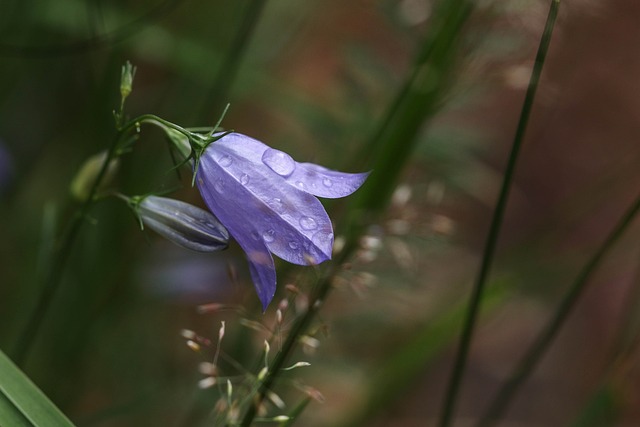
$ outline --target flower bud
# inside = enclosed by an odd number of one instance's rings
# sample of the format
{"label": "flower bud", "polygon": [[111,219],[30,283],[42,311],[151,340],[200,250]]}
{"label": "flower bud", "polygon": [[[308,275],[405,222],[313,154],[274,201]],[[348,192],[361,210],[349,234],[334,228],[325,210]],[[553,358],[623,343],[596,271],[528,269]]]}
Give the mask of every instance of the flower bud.
{"label": "flower bud", "polygon": [[120,90],[122,102],[123,104],[125,100],[132,91],[132,87],[133,81],[135,75],[136,69],[128,60],[122,68]]}
{"label": "flower bud", "polygon": [[[80,169],[71,182],[70,191],[73,197],[80,201],[86,200],[89,196],[91,189],[94,184],[107,157],[107,152],[103,151],[92,156],[84,162]],[[117,171],[119,163],[118,159],[112,159],[109,163],[107,170],[99,187],[103,188],[111,182]]]}
{"label": "flower bud", "polygon": [[159,124],[166,134],[169,139],[176,149],[185,160],[190,157],[192,148],[189,142],[189,138],[184,134],[176,130],[164,125]]}
{"label": "flower bud", "polygon": [[222,250],[228,248],[229,234],[227,230],[214,215],[209,212],[184,202],[168,198],[153,196],[147,196],[139,201],[133,201],[132,205],[143,224],[150,228],[167,239],[185,248],[201,252],[210,252]]}

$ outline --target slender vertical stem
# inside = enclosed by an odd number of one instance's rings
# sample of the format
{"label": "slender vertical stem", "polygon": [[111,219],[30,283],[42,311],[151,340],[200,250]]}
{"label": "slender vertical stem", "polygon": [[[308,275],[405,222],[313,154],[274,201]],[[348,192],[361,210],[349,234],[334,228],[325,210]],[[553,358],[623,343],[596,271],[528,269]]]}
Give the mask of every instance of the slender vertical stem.
{"label": "slender vertical stem", "polygon": [[88,196],[84,201],[74,216],[60,239],[59,244],[55,246],[51,261],[45,274],[44,283],[34,309],[31,313],[15,347],[12,356],[16,365],[23,367],[30,350],[39,332],[45,318],[51,306],[52,302],[60,287],[61,280],[73,246],[84,222],[91,208],[96,200],[97,193],[107,172],[110,162],[118,155],[118,151],[122,143],[126,138],[129,131],[144,122],[152,123],[156,122],[164,124],[186,134],[187,131],[160,118],[153,115],[146,114],[138,117],[122,125],[118,123],[119,129],[113,140],[98,174],[93,182]]}
{"label": "slender vertical stem", "polygon": [[309,307],[306,312],[296,319],[289,332],[286,339],[283,343],[281,349],[276,355],[264,379],[260,384],[253,402],[249,405],[245,414],[240,424],[241,427],[249,427],[253,421],[258,407],[260,403],[280,372],[299,339],[306,330],[320,308],[329,293],[334,275],[341,266],[351,255],[355,246],[352,245],[345,248],[333,262],[319,282],[316,288],[317,290],[310,299]]}
{"label": "slender vertical stem", "polygon": [[221,66],[217,73],[213,84],[206,97],[205,104],[200,113],[201,122],[209,122],[211,111],[219,109],[228,102],[227,98],[236,76],[241,63],[265,4],[267,0],[250,0],[242,22],[229,48]]}
{"label": "slender vertical stem", "polygon": [[588,280],[606,254],[620,237],[631,223],[640,210],[640,194],[624,214],[596,252],[583,268],[556,310],[554,315],[540,333],[525,355],[500,390],[479,422],[477,426],[486,427],[493,425],[502,415],[516,392],[522,384],[529,376],[549,347],[561,327],[564,323],[588,284]]}
{"label": "slender vertical stem", "polygon": [[424,40],[416,56],[414,69],[392,103],[382,124],[367,145],[373,152],[373,172],[369,177],[366,184],[359,190],[347,216],[343,230],[346,240],[345,247],[331,263],[317,284],[309,302],[309,309],[296,320],[272,363],[255,396],[244,414],[240,426],[247,427],[253,422],[259,405],[279,374],[287,358],[293,350],[300,337],[306,330],[331,291],[333,278],[358,247],[358,243],[367,223],[384,208],[402,170],[415,146],[416,137],[425,121],[434,114],[451,75],[462,28],[472,9],[473,3],[466,0],[441,0],[434,20],[435,24]]}
{"label": "slender vertical stem", "polygon": [[467,312],[459,342],[458,349],[448,386],[439,423],[439,427],[448,427],[451,423],[467,361],[470,345],[472,340],[486,282],[494,256],[500,230],[502,224],[510,190],[512,185],[517,160],[524,138],[539,80],[545,60],[558,11],[559,0],[552,0],[544,30],[541,39],[519,120],[511,151],[506,168],[502,185],[487,237],[480,268],[471,295]]}
{"label": "slender vertical stem", "polygon": [[35,341],[53,300],[60,286],[62,276],[66,266],[72,248],[88,213],[95,200],[97,192],[106,174],[110,162],[115,156],[117,148],[124,132],[119,132],[113,141],[106,157],[86,199],[72,219],[58,246],[54,247],[54,252],[46,274],[44,284],[35,306],[29,317],[25,327],[20,335],[13,353],[13,359],[17,366],[23,367],[30,350]]}

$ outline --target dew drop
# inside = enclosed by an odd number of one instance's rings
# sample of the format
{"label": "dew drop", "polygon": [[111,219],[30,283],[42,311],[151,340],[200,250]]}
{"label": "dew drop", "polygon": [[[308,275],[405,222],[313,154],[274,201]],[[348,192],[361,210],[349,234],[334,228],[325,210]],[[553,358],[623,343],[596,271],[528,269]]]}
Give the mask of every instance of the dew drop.
{"label": "dew drop", "polygon": [[297,183],[296,181],[296,185],[301,189],[304,189],[305,185],[302,181],[298,181]]}
{"label": "dew drop", "polygon": [[305,230],[313,230],[317,228],[317,224],[315,220],[313,218],[309,217],[302,217],[299,221],[301,227]]}
{"label": "dew drop", "polygon": [[275,231],[272,229],[269,230],[264,232],[262,236],[264,241],[267,243],[270,243],[274,241],[275,239],[274,234],[275,236]]}
{"label": "dew drop", "polygon": [[275,211],[281,213],[284,209],[284,205],[281,199],[279,198],[273,198],[275,199],[271,199],[268,203],[271,208]]}
{"label": "dew drop", "polygon": [[298,243],[294,241],[290,241],[288,245],[292,250],[297,250],[299,248],[299,244]]}
{"label": "dew drop", "polygon": [[259,240],[259,234],[257,232],[253,231],[251,234],[251,237],[255,240]]}
{"label": "dew drop", "polygon": [[250,179],[248,174],[242,174],[240,178],[240,183],[243,185],[247,185]]}
{"label": "dew drop", "polygon": [[233,161],[231,157],[227,155],[223,155],[218,161],[219,165],[225,167],[226,167],[231,165]]}
{"label": "dew drop", "polygon": [[333,182],[328,178],[324,178],[323,181],[323,185],[327,187],[331,187],[333,184]]}
{"label": "dew drop", "polygon": [[263,163],[275,172],[280,175],[285,177],[292,174],[296,167],[295,161],[287,154],[281,151],[270,148],[263,153],[262,159]]}
{"label": "dew drop", "polygon": [[222,180],[220,179],[219,179],[214,183],[214,187],[217,192],[222,194],[223,192],[224,194],[224,184]]}

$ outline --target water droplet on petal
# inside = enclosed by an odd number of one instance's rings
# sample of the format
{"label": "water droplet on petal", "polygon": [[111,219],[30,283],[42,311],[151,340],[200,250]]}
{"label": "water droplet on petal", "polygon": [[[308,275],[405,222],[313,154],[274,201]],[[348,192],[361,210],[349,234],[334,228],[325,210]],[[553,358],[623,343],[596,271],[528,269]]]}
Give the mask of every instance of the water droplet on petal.
{"label": "water droplet on petal", "polygon": [[242,174],[240,178],[240,183],[243,185],[247,185],[249,181],[250,178],[249,178],[248,174]]}
{"label": "water droplet on petal", "polygon": [[259,240],[259,234],[257,232],[253,231],[251,234],[251,237],[255,240]]}
{"label": "water droplet on petal", "polygon": [[316,222],[313,218],[309,217],[302,217],[299,221],[301,227],[305,230],[312,230],[317,228],[317,224]]}
{"label": "water droplet on petal", "polygon": [[284,205],[281,199],[279,198],[274,198],[272,199],[267,201],[268,206],[276,212],[281,213],[282,213],[284,209]]}
{"label": "water droplet on petal", "polygon": [[290,241],[288,245],[293,250],[295,250],[299,248],[299,244],[298,243],[294,241]]}
{"label": "water droplet on petal", "polygon": [[280,175],[285,177],[292,174],[296,167],[295,161],[288,154],[281,151],[270,148],[263,153],[262,159],[263,163],[275,172]]}
{"label": "water droplet on petal", "polygon": [[274,234],[275,236],[275,231],[272,229],[269,230],[264,232],[262,236],[264,241],[267,243],[270,243],[274,241],[275,239]]}
{"label": "water droplet on petal", "polygon": [[304,189],[305,185],[302,181],[298,181],[297,183],[296,181],[296,185],[301,189]]}
{"label": "water droplet on petal", "polygon": [[224,194],[224,182],[220,179],[219,179],[214,183],[214,187],[217,192],[222,194],[223,192]]}
{"label": "water droplet on petal", "polygon": [[233,161],[231,157],[228,155],[223,155],[218,161],[219,165],[225,167],[229,166],[231,165]]}
{"label": "water droplet on petal", "polygon": [[328,178],[324,178],[323,181],[323,185],[327,187],[331,187],[333,184],[333,182]]}

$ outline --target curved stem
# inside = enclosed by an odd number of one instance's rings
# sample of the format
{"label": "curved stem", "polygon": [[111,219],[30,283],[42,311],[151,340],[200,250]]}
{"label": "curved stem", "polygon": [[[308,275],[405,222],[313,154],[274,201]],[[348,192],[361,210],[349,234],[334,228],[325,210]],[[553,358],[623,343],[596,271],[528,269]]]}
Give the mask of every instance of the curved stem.
{"label": "curved stem", "polygon": [[546,56],[557,14],[559,4],[559,0],[552,0],[546,23],[537,54],[535,63],[526,94],[500,192],[485,244],[481,265],[472,291],[453,369],[450,378],[439,423],[439,427],[448,427],[451,423],[461,383],[466,366],[470,345],[472,340],[485,287],[494,255],[514,175],[515,168],[526,130],[538,83]]}

